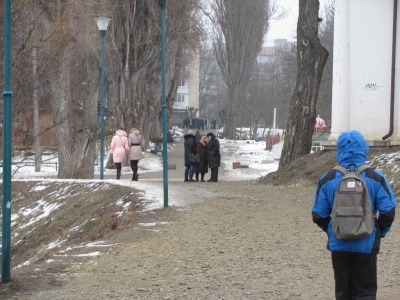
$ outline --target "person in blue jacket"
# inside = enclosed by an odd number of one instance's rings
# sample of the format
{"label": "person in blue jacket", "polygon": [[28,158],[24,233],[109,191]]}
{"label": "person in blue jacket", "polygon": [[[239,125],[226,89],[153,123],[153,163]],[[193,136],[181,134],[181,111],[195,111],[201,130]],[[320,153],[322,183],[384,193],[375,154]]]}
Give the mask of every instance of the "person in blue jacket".
{"label": "person in blue jacket", "polygon": [[[376,299],[377,287],[377,255],[379,251],[381,239],[387,234],[390,229],[395,216],[396,201],[390,185],[385,177],[379,170],[369,168],[360,173],[368,187],[374,215],[379,212],[372,234],[364,238],[355,240],[343,240],[336,238],[332,231],[331,214],[335,194],[343,174],[336,170],[332,170],[326,173],[320,178],[316,191],[312,211],[313,222],[317,224],[328,236],[327,248],[331,251],[331,256],[334,273],[336,299]],[[337,141],[337,148],[336,159],[341,166],[348,168],[352,165],[359,166],[365,164],[369,148],[365,139],[360,132],[354,130],[341,133]]]}

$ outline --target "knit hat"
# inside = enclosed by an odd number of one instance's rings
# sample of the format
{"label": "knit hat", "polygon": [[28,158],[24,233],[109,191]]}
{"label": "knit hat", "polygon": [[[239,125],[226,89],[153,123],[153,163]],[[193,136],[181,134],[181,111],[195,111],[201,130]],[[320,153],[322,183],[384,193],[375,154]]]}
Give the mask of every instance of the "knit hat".
{"label": "knit hat", "polygon": [[195,132],[193,130],[189,130],[188,133],[190,135],[195,135]]}

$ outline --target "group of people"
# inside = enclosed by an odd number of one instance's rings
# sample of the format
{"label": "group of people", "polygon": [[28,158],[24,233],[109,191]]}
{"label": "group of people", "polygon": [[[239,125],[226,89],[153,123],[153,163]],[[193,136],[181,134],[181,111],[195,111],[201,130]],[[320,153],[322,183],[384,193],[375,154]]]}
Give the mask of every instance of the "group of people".
{"label": "group of people", "polygon": [[142,151],[145,149],[145,141],[142,133],[138,127],[134,126],[130,131],[129,136],[127,134],[122,128],[118,129],[116,133],[112,139],[110,147],[110,151],[112,155],[114,164],[117,171],[116,179],[120,179],[121,175],[122,163],[124,163],[127,155],[130,162],[130,166],[133,173],[132,177],[132,181],[138,181],[139,176],[138,171],[138,163],[143,157]]}
{"label": "group of people", "polygon": [[[210,131],[206,136],[201,135],[199,131],[195,134],[194,130],[189,130],[187,134],[184,137],[184,155],[185,167],[184,182],[191,182],[198,181],[205,182],[204,177],[210,167],[211,173],[210,179],[207,182],[218,182],[218,167],[219,169],[221,159],[219,142],[215,135]],[[192,158],[197,156],[196,161]],[[195,174],[195,180],[193,177]]]}

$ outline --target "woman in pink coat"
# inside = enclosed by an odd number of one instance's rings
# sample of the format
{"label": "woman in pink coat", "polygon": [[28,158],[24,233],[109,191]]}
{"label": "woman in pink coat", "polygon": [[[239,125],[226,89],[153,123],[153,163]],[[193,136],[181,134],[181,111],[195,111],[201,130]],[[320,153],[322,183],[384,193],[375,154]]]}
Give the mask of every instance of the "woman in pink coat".
{"label": "woman in pink coat", "polygon": [[132,182],[133,181],[137,181],[139,176],[138,171],[138,161],[142,159],[143,157],[142,151],[144,151],[145,145],[145,141],[143,136],[141,132],[137,127],[133,127],[130,132],[128,139],[129,145],[130,146],[129,157],[131,168],[133,172]]}
{"label": "woman in pink coat", "polygon": [[110,148],[111,152],[113,155],[113,159],[117,172],[117,174],[116,179],[120,179],[121,175],[122,163],[125,161],[127,152],[129,152],[129,146],[126,132],[122,129],[118,129],[115,135],[112,139]]}

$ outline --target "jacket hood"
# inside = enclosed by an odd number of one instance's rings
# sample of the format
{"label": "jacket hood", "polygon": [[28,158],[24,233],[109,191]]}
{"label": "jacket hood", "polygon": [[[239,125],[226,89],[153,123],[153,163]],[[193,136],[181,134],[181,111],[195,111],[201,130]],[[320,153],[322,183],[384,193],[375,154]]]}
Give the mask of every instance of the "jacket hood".
{"label": "jacket hood", "polygon": [[141,132],[138,130],[132,130],[131,133],[137,135],[141,135]]}
{"label": "jacket hood", "polygon": [[337,149],[336,158],[340,165],[347,167],[349,164],[353,163],[358,166],[365,163],[367,155],[368,155],[369,147],[365,139],[361,133],[357,131],[353,130],[351,131],[347,131],[342,133],[339,137],[337,141]]}
{"label": "jacket hood", "polygon": [[187,134],[185,135],[184,136],[184,140],[189,139],[187,138],[191,138],[195,139],[195,136],[192,134]]}
{"label": "jacket hood", "polygon": [[116,132],[116,136],[117,135],[121,137],[127,137],[127,135],[125,131],[121,130],[117,130]]}

